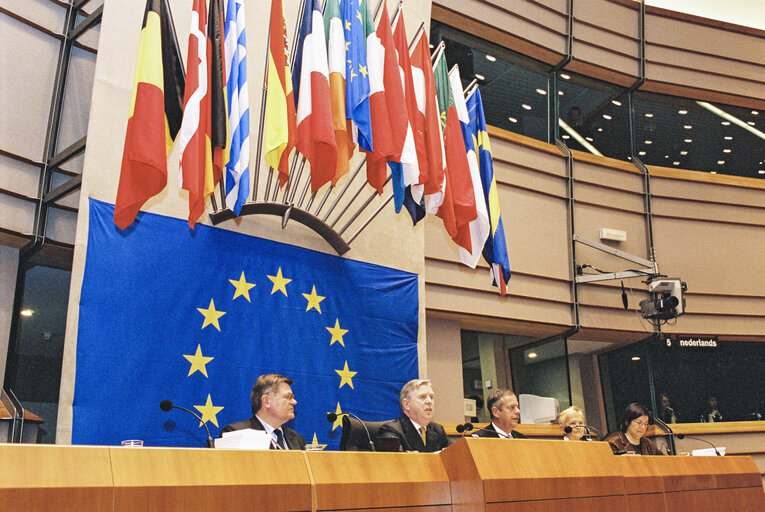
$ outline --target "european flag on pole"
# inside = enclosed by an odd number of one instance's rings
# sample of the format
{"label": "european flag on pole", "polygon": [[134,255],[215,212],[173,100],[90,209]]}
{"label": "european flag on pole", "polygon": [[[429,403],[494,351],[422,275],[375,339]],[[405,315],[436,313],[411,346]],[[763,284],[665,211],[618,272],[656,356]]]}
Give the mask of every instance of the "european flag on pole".
{"label": "european flag on pole", "polygon": [[475,134],[482,185],[490,222],[490,232],[483,249],[483,255],[490,268],[493,285],[498,287],[501,294],[506,295],[506,285],[511,276],[508,253],[501,214],[496,182],[494,175],[491,149],[479,87],[474,87],[466,100],[469,119],[468,129]]}
{"label": "european flag on pole", "polygon": [[370,88],[367,63],[365,31],[361,9],[360,0],[341,0],[342,18],[346,44],[346,118],[352,120],[358,131],[357,137],[359,146],[369,152],[373,152],[373,142],[369,100]]}
{"label": "european flag on pole", "polygon": [[263,373],[281,373],[295,381],[296,417],[290,424],[308,440],[337,448],[342,428],[340,419],[331,425],[326,419],[326,412],[351,412],[371,421],[398,417],[398,393],[405,382],[417,376],[418,286],[417,275],[202,225],[191,232],[182,220],[142,212],[129,230],[121,231],[112,223],[113,205],[91,200],[87,255],[80,305],[72,439],[73,444],[117,445],[124,439],[143,439],[146,445],[204,447],[206,434],[198,420],[180,411],[161,412],[159,404],[164,398],[198,413],[216,438],[223,425],[252,417],[249,395],[255,379]]}

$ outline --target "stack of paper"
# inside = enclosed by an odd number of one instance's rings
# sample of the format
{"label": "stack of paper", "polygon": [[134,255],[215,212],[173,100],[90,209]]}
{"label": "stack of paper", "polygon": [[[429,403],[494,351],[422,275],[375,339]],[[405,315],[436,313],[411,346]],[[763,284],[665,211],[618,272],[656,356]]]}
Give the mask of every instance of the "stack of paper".
{"label": "stack of paper", "polygon": [[221,438],[215,440],[215,448],[226,449],[245,449],[268,450],[271,443],[271,436],[264,431],[251,429],[245,429],[223,433]]}

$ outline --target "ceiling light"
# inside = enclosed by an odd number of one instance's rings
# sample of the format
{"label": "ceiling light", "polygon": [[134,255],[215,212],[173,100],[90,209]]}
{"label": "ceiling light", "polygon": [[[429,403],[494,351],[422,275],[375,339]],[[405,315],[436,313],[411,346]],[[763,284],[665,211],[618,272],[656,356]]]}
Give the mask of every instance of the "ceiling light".
{"label": "ceiling light", "polygon": [[598,132],[602,132],[603,130],[602,126],[601,128],[600,126],[597,130]]}
{"label": "ceiling light", "polygon": [[602,117],[607,120],[611,120],[612,118],[612,116],[607,114],[603,114]]}
{"label": "ceiling light", "polygon": [[686,110],[679,110],[678,113],[682,115],[684,115],[688,113],[688,111]]}
{"label": "ceiling light", "polygon": [[586,140],[590,142],[593,142],[593,138],[591,137],[585,137]]}
{"label": "ceiling light", "polygon": [[474,75],[476,79],[483,81],[485,80],[485,76],[482,75],[477,73]]}
{"label": "ceiling light", "polygon": [[692,130],[692,125],[684,125],[684,129],[690,130],[691,128]]}
{"label": "ceiling light", "polygon": [[680,154],[682,156],[684,156],[688,154],[688,151],[681,151]]}
{"label": "ceiling light", "polygon": [[754,110],[750,112],[752,113],[750,114],[755,115],[759,115],[759,112],[755,110]]}
{"label": "ceiling light", "polygon": [[725,163],[725,161],[723,160],[718,160],[717,163],[719,165],[724,165]]}
{"label": "ceiling light", "polygon": [[728,121],[723,121],[720,123],[724,126],[729,126],[731,123]]}
{"label": "ceiling light", "polygon": [[561,72],[560,77],[566,80],[569,80],[570,78],[570,76],[566,74],[562,73]]}
{"label": "ceiling light", "polygon": [[522,104],[522,108],[524,108],[526,110],[530,110],[533,108],[530,105],[526,104]]}
{"label": "ceiling light", "polygon": [[20,311],[21,316],[28,317],[29,317],[33,316],[34,312],[32,309],[25,309]]}
{"label": "ceiling light", "polygon": [[684,142],[687,143],[691,143],[692,141],[692,139],[684,139]]}
{"label": "ceiling light", "polygon": [[669,159],[669,155],[665,155],[664,159],[665,157],[665,159]]}
{"label": "ceiling light", "polygon": [[562,138],[566,140],[570,138],[570,136],[566,134],[564,134],[563,133]]}
{"label": "ceiling light", "polygon": [[730,149],[725,148],[727,149],[723,149],[723,153],[731,153],[732,150]]}
{"label": "ceiling light", "polygon": [[733,140],[733,137],[731,136],[726,136],[725,135],[724,140],[729,140],[727,141]]}
{"label": "ceiling light", "polygon": [[620,101],[616,100],[612,100],[612,104],[614,104],[616,106],[620,106],[623,104]]}
{"label": "ceiling light", "polygon": [[765,174],[765,169],[762,169],[758,170],[758,173],[761,174]]}
{"label": "ceiling light", "polygon": [[747,124],[751,126],[755,126],[755,122],[753,121],[748,121]]}
{"label": "ceiling light", "polygon": [[709,173],[713,174],[717,174],[717,171],[712,171]]}
{"label": "ceiling light", "polygon": [[681,163],[679,161],[675,161],[674,160],[673,165],[677,166]]}
{"label": "ceiling light", "polygon": [[527,356],[528,358],[533,359],[538,357],[538,354],[534,352],[529,352]]}
{"label": "ceiling light", "polygon": [[491,55],[487,54],[486,56],[485,54],[485,58],[491,62],[495,62],[497,58]]}
{"label": "ceiling light", "polygon": [[641,358],[638,356],[634,356],[630,359],[633,361],[639,361]]}
{"label": "ceiling light", "polygon": [[652,113],[646,113],[645,116],[647,118],[651,118],[655,115]]}
{"label": "ceiling light", "polygon": [[559,96],[563,96],[564,94],[564,92],[559,90],[558,92]]}
{"label": "ceiling light", "polygon": [[652,140],[646,140],[643,142],[647,145],[648,145],[652,144]]}
{"label": "ceiling light", "polygon": [[513,123],[517,123],[519,121],[516,118],[512,117],[507,117],[509,118],[507,119]]}
{"label": "ceiling light", "polygon": [[641,151],[637,154],[639,154],[639,156],[645,156],[646,154],[646,152],[645,151]]}
{"label": "ceiling light", "polygon": [[536,92],[542,95],[546,95],[547,93],[547,91],[543,89],[537,87]]}

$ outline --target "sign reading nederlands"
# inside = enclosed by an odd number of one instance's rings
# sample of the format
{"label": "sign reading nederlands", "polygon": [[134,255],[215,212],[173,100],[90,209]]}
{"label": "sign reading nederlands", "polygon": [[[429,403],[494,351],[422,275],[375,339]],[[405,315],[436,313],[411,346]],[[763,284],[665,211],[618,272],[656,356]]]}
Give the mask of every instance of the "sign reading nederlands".
{"label": "sign reading nederlands", "polygon": [[710,349],[714,350],[719,348],[720,344],[718,337],[691,337],[669,336],[665,338],[665,346],[668,348],[676,348],[687,349],[691,348],[696,349]]}

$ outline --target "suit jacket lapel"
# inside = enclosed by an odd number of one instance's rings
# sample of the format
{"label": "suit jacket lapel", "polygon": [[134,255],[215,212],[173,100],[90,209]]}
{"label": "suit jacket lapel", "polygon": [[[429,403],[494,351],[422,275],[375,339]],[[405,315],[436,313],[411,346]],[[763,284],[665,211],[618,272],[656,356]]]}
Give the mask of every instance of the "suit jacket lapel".
{"label": "suit jacket lapel", "polygon": [[[402,430],[407,441],[410,446],[414,449],[419,451],[425,448],[425,446],[419,433],[414,427],[411,420],[407,416],[403,416],[401,419]],[[427,436],[427,429],[426,434]]]}

